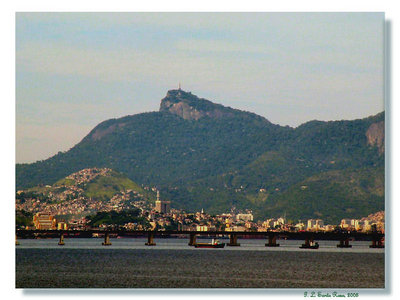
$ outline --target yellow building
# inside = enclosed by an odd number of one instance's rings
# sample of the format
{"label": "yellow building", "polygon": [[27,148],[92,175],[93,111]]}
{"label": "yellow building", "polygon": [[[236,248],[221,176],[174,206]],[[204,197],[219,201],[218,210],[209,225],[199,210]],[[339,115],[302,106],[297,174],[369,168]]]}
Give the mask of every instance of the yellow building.
{"label": "yellow building", "polygon": [[206,225],[197,225],[196,227],[196,231],[208,231],[208,226]]}
{"label": "yellow building", "polygon": [[60,230],[68,230],[68,224],[64,222],[60,222],[58,223],[57,224],[57,229]]}
{"label": "yellow building", "polygon": [[45,213],[38,213],[33,217],[33,221],[35,228],[36,229],[43,230],[47,230],[56,229],[57,222],[55,218],[49,214]]}

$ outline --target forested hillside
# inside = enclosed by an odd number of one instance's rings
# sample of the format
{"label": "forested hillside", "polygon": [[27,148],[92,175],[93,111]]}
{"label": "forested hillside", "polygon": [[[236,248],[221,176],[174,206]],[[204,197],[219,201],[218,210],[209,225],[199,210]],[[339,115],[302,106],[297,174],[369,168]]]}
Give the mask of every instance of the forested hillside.
{"label": "forested hillside", "polygon": [[348,121],[310,121],[296,128],[279,126],[258,115],[225,107],[181,90],[172,90],[162,99],[159,112],[144,113],[105,121],[96,126],[81,142],[67,152],[60,153],[46,160],[30,164],[17,164],[16,189],[26,188],[40,184],[52,184],[67,175],[82,169],[96,167],[100,168],[107,167],[126,174],[133,181],[143,185],[158,186],[173,202],[173,206],[191,211],[203,208],[212,213],[227,211],[234,205],[239,208],[252,208],[257,216],[275,216],[285,214],[291,218],[317,217],[334,219],[354,214],[365,215],[384,208],[384,113],[363,119]]}

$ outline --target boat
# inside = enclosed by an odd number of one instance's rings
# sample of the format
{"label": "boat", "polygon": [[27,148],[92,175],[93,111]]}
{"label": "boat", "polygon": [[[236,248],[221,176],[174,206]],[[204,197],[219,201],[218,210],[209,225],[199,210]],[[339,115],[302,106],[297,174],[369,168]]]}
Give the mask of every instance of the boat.
{"label": "boat", "polygon": [[211,243],[197,243],[195,244],[195,248],[224,248],[225,245],[226,244],[221,242],[217,239],[212,239]]}
{"label": "boat", "polygon": [[319,247],[319,246],[318,242],[312,242],[308,244],[303,244],[298,248],[307,249],[318,249]]}

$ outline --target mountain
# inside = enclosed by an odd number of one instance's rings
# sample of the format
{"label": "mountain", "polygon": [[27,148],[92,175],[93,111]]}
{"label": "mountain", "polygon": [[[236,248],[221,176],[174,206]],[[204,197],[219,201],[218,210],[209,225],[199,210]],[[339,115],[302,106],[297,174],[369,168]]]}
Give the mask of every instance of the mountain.
{"label": "mountain", "polygon": [[[68,151],[59,153],[49,159],[30,164],[16,164],[16,189],[26,188],[40,184],[51,184],[73,172],[87,168],[110,168],[122,172],[135,182],[160,188],[163,194],[172,201],[174,207],[189,210],[198,210],[203,208],[212,213],[228,211],[232,206],[242,209],[251,208],[259,218],[287,214],[288,218],[319,216],[334,219],[361,214],[357,209],[364,203],[364,216],[384,208],[384,193],[368,194],[368,188],[384,190],[384,181],[353,180],[346,184],[346,191],[362,189],[357,204],[347,197],[343,198],[340,188],[334,189],[324,178],[343,184],[339,176],[327,176],[332,172],[345,175],[351,173],[369,175],[381,179],[384,175],[384,113],[362,119],[349,121],[310,121],[296,128],[279,126],[256,114],[222,106],[179,89],[169,91],[162,100],[158,112],[143,113],[105,121],[96,126],[82,141]],[[320,175],[319,193],[307,193],[307,202],[297,201],[296,187],[314,179]],[[315,203],[321,204],[325,209],[313,210],[295,203]],[[329,210],[335,207],[345,207],[338,210]],[[346,207],[348,200],[351,207]]]}
{"label": "mountain", "polygon": [[201,118],[208,117],[215,118],[232,117],[236,113],[240,113],[240,111],[236,110],[217,104],[215,104],[208,100],[193,95],[189,92],[185,92],[179,89],[180,90],[172,90],[168,91],[166,97],[161,101],[160,108],[159,112],[169,112],[177,115],[186,120],[198,120]]}
{"label": "mountain", "polygon": [[[249,163],[267,150],[278,147],[279,141],[289,134],[290,129],[271,124],[268,120],[254,114],[231,109],[224,107],[224,113],[210,113],[216,111],[221,112],[223,107],[205,100],[198,99],[199,104],[192,110],[213,116],[206,115],[197,121],[193,119],[185,119],[165,108],[158,112],[144,113],[105,121],[96,126],[81,142],[67,152],[57,154],[49,159],[31,164],[17,164],[17,188],[24,188],[42,183],[51,183],[78,170],[93,167],[108,167],[125,173],[135,182],[158,185],[171,184],[179,185],[211,175],[217,175],[231,169],[238,168],[244,164]],[[161,102],[161,107],[165,107],[171,100],[171,90]],[[192,94],[181,91],[187,98],[194,99]]]}

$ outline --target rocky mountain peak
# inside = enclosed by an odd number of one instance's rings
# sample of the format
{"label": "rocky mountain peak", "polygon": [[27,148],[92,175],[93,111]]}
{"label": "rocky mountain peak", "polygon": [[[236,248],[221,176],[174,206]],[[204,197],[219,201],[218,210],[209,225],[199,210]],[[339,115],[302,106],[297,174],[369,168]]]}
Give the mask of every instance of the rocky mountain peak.
{"label": "rocky mountain peak", "polygon": [[384,133],[385,125],[384,121],[382,121],[371,124],[366,133],[367,141],[368,144],[372,146],[377,146],[378,148],[379,153],[382,154],[384,153],[385,139],[384,141],[385,135]]}
{"label": "rocky mountain peak", "polygon": [[206,116],[216,118],[233,115],[234,110],[230,108],[217,104],[205,99],[200,98],[190,92],[183,91],[182,89],[176,89],[174,90],[169,90],[166,96],[161,101],[160,108],[160,112],[169,112],[177,115],[187,120],[198,120]]}

